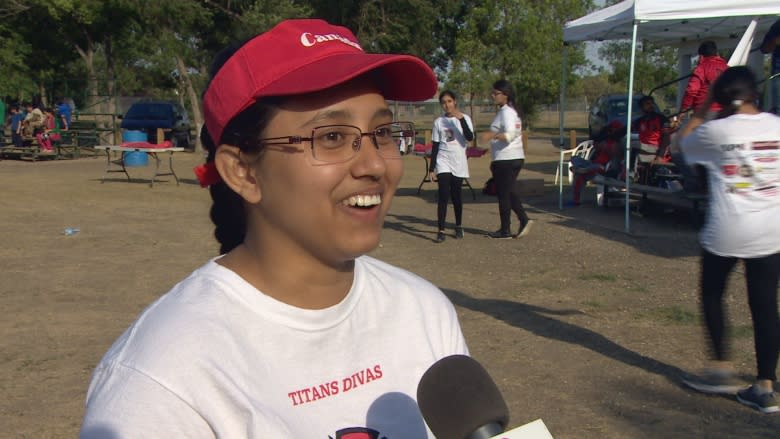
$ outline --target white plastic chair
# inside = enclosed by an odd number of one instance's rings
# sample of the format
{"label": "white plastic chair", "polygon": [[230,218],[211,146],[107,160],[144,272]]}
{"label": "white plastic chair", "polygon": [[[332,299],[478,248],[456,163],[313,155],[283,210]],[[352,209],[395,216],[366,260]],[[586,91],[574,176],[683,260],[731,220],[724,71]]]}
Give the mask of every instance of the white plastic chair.
{"label": "white plastic chair", "polygon": [[[564,155],[568,154],[572,157],[579,157],[586,159],[590,157],[594,145],[593,140],[589,139],[578,144],[577,147],[563,151]],[[571,170],[571,158],[565,162],[566,169],[568,170],[568,179],[570,186],[573,182],[573,173]],[[558,184],[558,179],[561,174],[560,164],[556,169],[554,184]]]}

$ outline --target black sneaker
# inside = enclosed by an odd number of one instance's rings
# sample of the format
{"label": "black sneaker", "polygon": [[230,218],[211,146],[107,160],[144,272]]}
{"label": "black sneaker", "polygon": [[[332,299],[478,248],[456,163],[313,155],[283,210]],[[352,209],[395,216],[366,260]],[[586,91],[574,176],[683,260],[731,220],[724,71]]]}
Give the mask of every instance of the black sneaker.
{"label": "black sneaker", "polygon": [[435,241],[436,243],[440,243],[445,241],[445,237],[444,233],[440,231],[440,232],[437,233],[437,236]]}
{"label": "black sneaker", "polygon": [[764,393],[760,394],[755,391],[755,385],[754,385],[746,389],[738,391],[737,394],[736,399],[741,403],[757,409],[766,414],[780,412],[780,406],[778,406],[778,398],[777,393],[773,392]]}
{"label": "black sneaker", "polygon": [[460,239],[464,238],[464,231],[462,227],[456,227],[455,232],[455,237],[456,239]]}
{"label": "black sneaker", "polygon": [[534,223],[534,220],[528,220],[526,223],[521,225],[515,238],[521,238],[529,234],[531,230]]}
{"label": "black sneaker", "polygon": [[508,232],[507,232],[499,230],[497,231],[488,233],[487,236],[491,238],[498,239],[512,239],[512,235]]}
{"label": "black sneaker", "polygon": [[687,386],[702,393],[717,394],[725,394],[732,395],[745,388],[748,384],[738,379],[731,371],[723,371],[711,369],[707,369],[698,375],[692,375],[684,377],[682,381]]}

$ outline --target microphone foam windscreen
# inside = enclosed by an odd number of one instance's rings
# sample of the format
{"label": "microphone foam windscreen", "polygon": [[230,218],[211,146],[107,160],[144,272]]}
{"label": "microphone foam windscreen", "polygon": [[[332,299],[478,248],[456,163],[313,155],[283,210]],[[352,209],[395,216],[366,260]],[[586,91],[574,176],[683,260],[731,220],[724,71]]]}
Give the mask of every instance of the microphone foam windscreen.
{"label": "microphone foam windscreen", "polygon": [[436,437],[440,439],[464,439],[479,428],[492,423],[499,423],[503,429],[508,425],[508,408],[497,386],[482,365],[470,357],[463,355],[452,355],[441,359],[432,365],[423,375],[418,385],[417,392],[418,405],[426,422]]}

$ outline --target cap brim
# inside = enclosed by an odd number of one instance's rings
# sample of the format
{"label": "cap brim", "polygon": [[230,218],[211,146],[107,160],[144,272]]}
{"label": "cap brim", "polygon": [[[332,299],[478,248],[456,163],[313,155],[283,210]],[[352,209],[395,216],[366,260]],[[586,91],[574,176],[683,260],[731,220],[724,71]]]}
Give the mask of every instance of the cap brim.
{"label": "cap brim", "polygon": [[415,57],[407,55],[367,54],[363,53],[346,53],[344,54],[334,54],[307,64],[287,73],[276,81],[265,86],[256,97],[295,95],[323,90],[343,83],[369,72],[376,72],[379,90],[387,100],[418,101],[429,99],[436,94],[438,83],[435,75],[427,64]]}

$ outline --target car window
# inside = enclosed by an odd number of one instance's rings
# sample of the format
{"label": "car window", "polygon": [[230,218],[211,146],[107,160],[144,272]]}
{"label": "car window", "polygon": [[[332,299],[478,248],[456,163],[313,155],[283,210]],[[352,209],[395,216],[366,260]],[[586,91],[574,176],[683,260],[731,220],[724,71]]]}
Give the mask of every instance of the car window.
{"label": "car window", "polygon": [[613,115],[624,115],[627,111],[627,102],[623,100],[614,100],[610,102],[609,113]]}
{"label": "car window", "polygon": [[[627,101],[624,97],[620,99],[614,99],[609,102],[609,107],[608,114],[613,117],[618,116],[625,116],[627,113]],[[641,114],[643,113],[640,107],[639,102],[642,96],[635,96],[633,100],[632,107],[632,114]]]}

